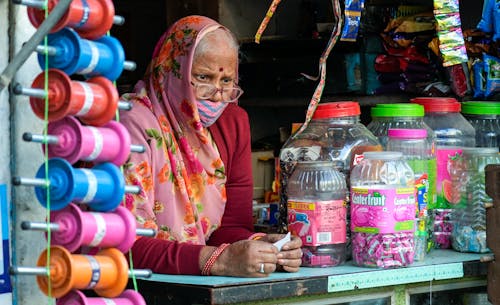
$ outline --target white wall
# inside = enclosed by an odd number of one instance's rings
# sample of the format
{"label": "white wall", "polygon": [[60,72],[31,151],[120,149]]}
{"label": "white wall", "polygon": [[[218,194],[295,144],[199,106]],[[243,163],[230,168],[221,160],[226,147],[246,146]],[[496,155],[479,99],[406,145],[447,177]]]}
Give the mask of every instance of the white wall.
{"label": "white wall", "polygon": [[[8,185],[11,196],[12,213],[10,222],[12,230],[11,240],[12,248],[12,266],[35,266],[39,255],[46,247],[46,243],[43,233],[20,230],[20,223],[25,220],[38,221],[44,221],[46,211],[34,197],[33,187],[10,187],[11,176],[16,175],[27,177],[33,177],[36,171],[43,161],[39,144],[27,143],[22,140],[22,133],[27,131],[39,133],[43,127],[43,122],[32,113],[27,97],[10,95],[6,88],[0,94],[0,165],[0,183]],[[0,0],[0,72],[4,69],[7,63],[20,49],[23,43],[29,39],[35,30],[27,18],[26,7],[11,4],[9,0]],[[14,290],[13,303],[21,305],[44,303],[47,297],[39,291],[35,276],[12,276]],[[36,57],[33,53],[14,76],[13,83],[18,82],[25,86],[30,86],[33,79],[41,71],[36,61]]]}

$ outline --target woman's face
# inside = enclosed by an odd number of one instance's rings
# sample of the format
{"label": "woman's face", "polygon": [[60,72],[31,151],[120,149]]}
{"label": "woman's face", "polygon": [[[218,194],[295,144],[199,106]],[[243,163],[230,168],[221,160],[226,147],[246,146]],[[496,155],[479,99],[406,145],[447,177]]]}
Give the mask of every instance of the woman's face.
{"label": "woman's face", "polygon": [[[221,102],[223,99],[228,100],[230,98],[222,95],[226,93],[220,89],[236,87],[236,74],[238,62],[238,55],[234,48],[230,46],[226,40],[213,36],[206,37],[208,46],[205,51],[195,56],[193,62],[191,73],[191,80],[193,84],[194,93],[197,99],[206,99],[215,102]],[[211,97],[202,96],[204,91],[207,86],[198,86],[200,85],[213,85],[217,89]]]}

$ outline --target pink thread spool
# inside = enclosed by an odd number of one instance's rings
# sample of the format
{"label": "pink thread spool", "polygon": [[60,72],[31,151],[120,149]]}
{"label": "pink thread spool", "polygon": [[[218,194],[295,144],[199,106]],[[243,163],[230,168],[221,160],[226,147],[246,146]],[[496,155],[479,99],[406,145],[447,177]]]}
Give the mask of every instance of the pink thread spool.
{"label": "pink thread spool", "polygon": [[[81,36],[87,39],[96,39],[106,34],[113,25],[115,12],[114,6],[112,0],[87,0],[83,1],[73,1],[68,8],[66,13],[53,28],[51,32],[56,32],[66,27],[74,28],[79,34]],[[44,10],[30,7],[28,9],[28,17],[33,26],[38,28],[45,19],[45,14]],[[49,12],[58,4],[59,0],[49,0],[47,4]]]}
{"label": "pink thread spool", "polygon": [[146,304],[143,298],[139,293],[133,290],[129,289],[124,291],[121,295],[115,298],[111,299],[104,298],[100,297],[86,297],[81,291],[75,290],[68,293],[68,294],[57,300],[56,305],[111,305],[109,304],[118,305],[146,305]]}
{"label": "pink thread spool", "polygon": [[[73,115],[78,117],[86,124],[96,126],[102,126],[110,121],[114,118],[118,105],[118,93],[111,81],[104,77],[98,76],[91,78],[85,82],[71,80],[65,73],[57,69],[49,69],[48,74],[48,93],[49,110],[48,119],[50,122],[59,120],[69,115]],[[33,111],[39,118],[44,119],[45,109],[45,98],[30,97],[30,103]],[[41,72],[35,79],[32,84],[32,88],[44,89],[45,73]]]}
{"label": "pink thread spool", "polygon": [[76,118],[68,116],[61,120],[48,124],[48,134],[57,136],[59,143],[48,146],[48,152],[49,158],[58,157],[66,159],[69,163],[73,164],[79,160],[97,162],[111,162],[120,167],[127,159],[131,150],[131,142],[130,135],[125,127],[121,124],[115,121],[110,121],[102,127],[83,126]]}
{"label": "pink thread spool", "polygon": [[127,252],[132,246],[136,237],[136,223],[134,217],[128,209],[121,206],[117,207],[114,212],[101,213],[95,212],[82,212],[79,207],[74,204],[70,204],[65,208],[58,211],[51,212],[51,222],[58,223],[61,229],[56,232],[52,232],[51,244],[65,247],[68,251],[73,252],[77,250],[80,246],[84,246],[106,248],[116,248],[122,252]]}

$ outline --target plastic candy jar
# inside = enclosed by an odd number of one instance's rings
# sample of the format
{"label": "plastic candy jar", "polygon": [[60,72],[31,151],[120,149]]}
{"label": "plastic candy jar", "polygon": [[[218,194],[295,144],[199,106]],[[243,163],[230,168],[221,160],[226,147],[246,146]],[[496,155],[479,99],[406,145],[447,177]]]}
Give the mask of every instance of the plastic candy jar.
{"label": "plastic candy jar", "polygon": [[334,168],[345,174],[348,184],[350,170],[361,158],[364,151],[381,151],[382,147],[377,139],[360,121],[360,110],[359,103],[352,101],[323,103],[318,105],[314,114],[306,129],[302,133],[292,135],[283,146],[280,152],[280,201],[279,212],[280,218],[277,225],[281,228],[286,228],[286,207],[287,197],[286,190],[287,182],[294,169],[296,161],[314,160],[329,161],[334,162]]}
{"label": "plastic candy jar", "polygon": [[430,127],[424,122],[424,108],[418,105],[409,103],[395,103],[393,104],[378,104],[374,107],[371,108],[371,115],[372,121],[366,126],[379,140],[384,148],[386,147],[388,136],[388,131],[390,128],[405,129],[426,129],[428,134],[428,138],[431,143],[434,139],[434,133]]}
{"label": "plastic candy jar", "polygon": [[462,103],[462,113],[467,120],[469,121],[476,131],[476,147],[500,147],[500,102],[493,102],[471,101]]}
{"label": "plastic candy jar", "polygon": [[410,101],[424,106],[425,112],[424,121],[434,132],[436,136],[437,183],[436,181],[437,199],[436,208],[452,208],[456,203],[452,200],[451,183],[448,168],[449,161],[459,156],[463,147],[475,147],[475,131],[471,124],[460,114],[461,105],[455,98],[433,98],[423,97],[421,98],[415,98]]}
{"label": "plastic candy jar", "polygon": [[427,139],[427,131],[424,129],[389,129],[388,136],[387,149],[391,151],[398,151],[403,153],[403,157],[412,169],[415,175],[416,200],[417,208],[416,214],[417,220],[417,225],[415,233],[415,260],[420,261],[424,259],[428,248],[427,242],[428,230],[428,213],[427,208],[428,202],[428,198],[434,198],[435,194],[435,189],[431,189],[431,185],[435,188],[436,170],[436,159],[432,150],[432,144]]}
{"label": "plastic candy jar", "polygon": [[488,251],[486,240],[486,211],[485,204],[492,203],[492,199],[486,194],[485,187],[485,167],[489,164],[500,164],[500,156],[498,153],[498,147],[493,148],[463,148],[463,155],[452,162],[450,166],[450,171],[452,178],[453,191],[458,194],[459,203],[454,208],[451,215],[454,224],[451,236],[452,247],[457,251],[483,253]]}
{"label": "plastic candy jar", "polygon": [[298,161],[287,186],[288,200],[288,231],[302,239],[303,248],[302,266],[319,267],[337,266],[346,260],[346,204],[347,188],[344,175],[335,169],[332,161]]}
{"label": "plastic candy jar", "polygon": [[361,266],[390,268],[407,266],[413,262],[414,257],[415,205],[414,173],[406,161],[404,161],[402,152],[366,152],[361,163],[355,166],[351,173],[351,212],[352,254],[354,263]]}

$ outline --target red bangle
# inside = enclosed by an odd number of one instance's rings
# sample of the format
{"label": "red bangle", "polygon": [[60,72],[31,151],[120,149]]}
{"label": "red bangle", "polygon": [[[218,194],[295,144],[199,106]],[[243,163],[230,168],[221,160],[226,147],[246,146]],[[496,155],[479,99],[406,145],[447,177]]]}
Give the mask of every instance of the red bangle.
{"label": "red bangle", "polygon": [[222,253],[230,244],[226,243],[223,243],[213,252],[205,264],[201,272],[202,275],[210,275],[210,272],[216,260]]}

